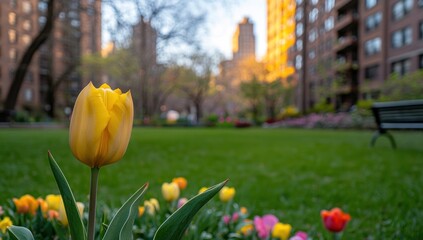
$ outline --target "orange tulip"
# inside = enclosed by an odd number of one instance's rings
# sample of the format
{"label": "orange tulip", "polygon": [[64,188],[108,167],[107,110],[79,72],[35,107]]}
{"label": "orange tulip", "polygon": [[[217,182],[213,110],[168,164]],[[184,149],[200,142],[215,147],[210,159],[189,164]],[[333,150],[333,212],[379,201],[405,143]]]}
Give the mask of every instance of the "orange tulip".
{"label": "orange tulip", "polygon": [[180,190],[184,190],[187,186],[187,184],[188,184],[186,179],[183,177],[176,177],[178,178],[173,178],[172,182],[176,183],[178,186]]}
{"label": "orange tulip", "polygon": [[13,199],[13,201],[16,207],[18,213],[29,213],[33,215],[35,215],[36,211],[37,210],[39,206],[39,202],[32,196],[28,194],[25,195],[18,199],[16,198]]}

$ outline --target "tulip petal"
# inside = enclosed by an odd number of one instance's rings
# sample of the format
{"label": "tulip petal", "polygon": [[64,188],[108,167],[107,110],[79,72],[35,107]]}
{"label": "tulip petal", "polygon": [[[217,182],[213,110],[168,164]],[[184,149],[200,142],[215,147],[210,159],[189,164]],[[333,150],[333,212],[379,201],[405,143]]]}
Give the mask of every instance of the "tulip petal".
{"label": "tulip petal", "polygon": [[103,99],[103,90],[97,89],[91,83],[82,90],[76,101],[73,114],[72,115],[70,127],[70,143],[72,151],[76,158],[81,161],[83,159],[85,164],[89,165],[90,167],[94,167],[97,159],[100,146],[100,140],[107,125],[110,119],[110,115],[107,110],[106,106]]}
{"label": "tulip petal", "polygon": [[109,138],[107,156],[109,156],[106,163],[105,161],[102,165],[110,164],[117,161],[121,159],[125,152],[130,139],[133,121],[133,105],[132,98],[129,92],[119,96],[119,99],[115,103],[113,107],[110,112],[110,120],[108,125],[107,130],[109,134]]}

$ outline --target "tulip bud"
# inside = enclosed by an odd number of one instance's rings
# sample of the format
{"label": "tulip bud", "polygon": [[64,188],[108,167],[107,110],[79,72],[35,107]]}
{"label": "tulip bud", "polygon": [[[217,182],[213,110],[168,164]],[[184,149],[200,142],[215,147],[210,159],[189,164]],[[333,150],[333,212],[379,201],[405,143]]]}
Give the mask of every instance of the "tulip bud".
{"label": "tulip bud", "polygon": [[46,200],[48,207],[49,210],[54,210],[58,211],[60,205],[62,201],[62,199],[61,195],[58,195],[50,194],[46,196]]}
{"label": "tulip bud", "polygon": [[70,123],[70,145],[73,155],[80,161],[92,168],[98,168],[116,162],[122,158],[128,145],[131,133],[133,120],[133,102],[130,92],[122,93],[120,89],[112,90],[107,84],[103,84],[100,88],[95,88],[91,82],[81,92],[76,101]]}
{"label": "tulip bud", "polygon": [[272,237],[275,238],[283,240],[289,239],[287,238],[289,237],[292,227],[290,224],[276,223],[273,228],[272,231]]}
{"label": "tulip bud", "polygon": [[198,193],[199,194],[203,193],[204,192],[208,189],[207,187],[204,187],[200,188],[200,189]]}
{"label": "tulip bud", "polygon": [[325,228],[331,232],[337,233],[343,231],[343,230],[348,222],[349,222],[351,218],[349,214],[345,213],[339,208],[334,208],[330,211],[324,210],[321,211],[321,215]]}
{"label": "tulip bud", "polygon": [[171,202],[179,198],[180,191],[178,186],[176,183],[172,182],[173,183],[163,183],[162,188],[162,194],[165,200],[169,202]]}
{"label": "tulip bud", "polygon": [[187,181],[184,177],[176,177],[178,178],[173,178],[172,182],[175,182],[178,186],[180,190],[184,190],[187,186],[188,182]]}
{"label": "tulip bud", "polygon": [[234,188],[230,188],[225,186],[220,191],[219,196],[221,201],[223,202],[227,202],[231,200],[232,200],[235,195],[235,191],[236,192]]}

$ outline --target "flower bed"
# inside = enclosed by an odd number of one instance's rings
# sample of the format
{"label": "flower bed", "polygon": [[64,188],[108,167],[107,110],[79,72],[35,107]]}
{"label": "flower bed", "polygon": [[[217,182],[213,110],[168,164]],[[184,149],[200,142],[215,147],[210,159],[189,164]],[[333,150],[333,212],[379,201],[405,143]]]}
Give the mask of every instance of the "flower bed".
{"label": "flower bed", "polygon": [[[230,187],[224,187],[219,193],[219,201],[198,214],[184,235],[184,239],[279,239],[302,240],[313,239],[299,226],[292,226],[288,223],[271,214],[260,216],[255,215],[249,211],[247,207],[242,207],[234,201],[236,190]],[[49,195],[44,198],[36,198],[28,194],[19,198],[15,198],[0,208],[0,235],[4,240],[9,238],[6,232],[7,227],[12,225],[23,226],[30,229],[36,239],[70,239],[68,228],[68,221],[61,195]],[[188,199],[182,195],[188,184],[184,177],[175,178],[169,183],[162,183],[162,197],[160,201],[155,198],[147,199],[138,209],[138,216],[132,229],[134,239],[153,239],[154,234],[162,223],[173,213],[187,203]],[[328,230],[337,234],[343,230],[350,217],[339,209],[335,209],[331,211],[322,211],[322,222]],[[110,222],[112,217],[118,210],[102,205],[97,221],[102,222],[101,227],[96,229],[96,236],[103,237],[106,227]],[[78,203],[78,208],[85,224],[88,220],[88,212],[83,203]],[[204,187],[199,190],[200,194],[208,189]],[[315,220],[318,221],[318,215]]]}

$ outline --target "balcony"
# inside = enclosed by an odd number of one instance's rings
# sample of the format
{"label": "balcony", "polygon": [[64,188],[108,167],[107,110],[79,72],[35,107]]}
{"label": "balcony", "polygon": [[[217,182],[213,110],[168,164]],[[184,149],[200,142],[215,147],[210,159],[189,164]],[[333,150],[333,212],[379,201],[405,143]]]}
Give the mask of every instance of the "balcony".
{"label": "balcony", "polygon": [[347,27],[358,23],[358,17],[359,19],[358,13],[354,12],[353,12],[346,13],[348,14],[338,16],[338,18],[335,25],[335,29],[338,31],[339,31]]}
{"label": "balcony", "polygon": [[352,35],[351,36],[347,36],[339,37],[337,42],[334,48],[335,51],[338,52],[346,50],[351,47],[353,47],[357,45],[357,37]]}
{"label": "balcony", "polygon": [[335,64],[335,66],[334,67],[336,72],[340,73],[344,73],[350,71],[354,71],[358,70],[358,62],[354,60],[355,61],[342,61],[338,60]]}

